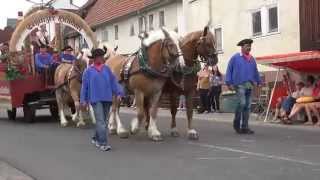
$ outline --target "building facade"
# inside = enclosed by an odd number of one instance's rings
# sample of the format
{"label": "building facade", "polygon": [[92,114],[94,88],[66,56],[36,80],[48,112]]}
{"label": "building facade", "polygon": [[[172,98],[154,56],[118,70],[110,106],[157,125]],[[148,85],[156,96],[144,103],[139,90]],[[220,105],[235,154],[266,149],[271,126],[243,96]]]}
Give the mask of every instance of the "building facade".
{"label": "building facade", "polygon": [[[239,52],[240,49],[236,45],[239,40],[246,38],[252,38],[254,41],[252,52],[255,56],[260,56],[293,52],[300,52],[299,12],[299,0],[250,0],[242,1],[226,0],[222,1],[218,0],[185,0],[184,3],[186,22],[186,27],[188,31],[201,28],[206,22],[210,22],[211,28],[215,34],[217,39],[217,47],[219,50],[219,65],[224,73],[225,72],[229,59],[235,52]],[[260,71],[269,71],[274,69],[263,66],[259,66]]]}
{"label": "building facade", "polygon": [[148,31],[156,30],[164,26],[170,29],[174,29],[178,31],[182,26],[182,1],[176,0],[167,0],[163,1],[155,0],[122,0],[118,1],[102,0],[98,0],[90,9],[85,19],[94,30],[101,46],[106,45],[113,47],[119,46],[118,52],[122,54],[129,54],[135,52],[140,46],[140,39],[138,38],[138,34],[145,31],[150,32]]}

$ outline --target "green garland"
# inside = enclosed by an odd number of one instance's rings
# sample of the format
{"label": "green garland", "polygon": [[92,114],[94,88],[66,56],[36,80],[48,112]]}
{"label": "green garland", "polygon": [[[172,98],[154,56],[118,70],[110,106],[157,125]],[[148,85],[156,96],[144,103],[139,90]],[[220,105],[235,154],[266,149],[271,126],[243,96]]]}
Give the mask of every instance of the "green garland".
{"label": "green garland", "polygon": [[193,65],[193,66],[190,67],[186,66],[183,68],[178,70],[177,72],[181,73],[186,76],[187,75],[196,75],[198,71],[199,72],[201,70],[201,66],[199,61],[195,61]]}
{"label": "green garland", "polygon": [[7,70],[6,71],[6,80],[11,81],[18,79],[22,79],[23,77],[21,73],[17,68],[12,66],[8,66]]}

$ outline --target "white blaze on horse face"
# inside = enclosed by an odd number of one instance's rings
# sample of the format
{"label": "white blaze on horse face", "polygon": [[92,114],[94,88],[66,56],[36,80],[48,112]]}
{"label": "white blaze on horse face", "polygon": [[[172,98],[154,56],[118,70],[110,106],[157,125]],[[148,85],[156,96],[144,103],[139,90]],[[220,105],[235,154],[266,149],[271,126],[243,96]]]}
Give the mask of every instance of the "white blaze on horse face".
{"label": "white blaze on horse face", "polygon": [[179,45],[179,37],[177,33],[173,31],[169,31],[170,38],[171,38],[177,47],[178,52],[179,56],[179,63],[180,67],[184,67],[185,65],[185,61],[183,57],[182,51]]}

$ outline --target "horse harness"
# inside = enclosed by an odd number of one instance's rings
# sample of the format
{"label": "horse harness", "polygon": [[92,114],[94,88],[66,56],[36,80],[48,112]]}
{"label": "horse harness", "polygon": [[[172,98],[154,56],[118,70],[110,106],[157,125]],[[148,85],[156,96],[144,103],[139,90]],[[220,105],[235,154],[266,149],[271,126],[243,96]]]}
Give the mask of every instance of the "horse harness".
{"label": "horse harness", "polygon": [[[62,88],[66,85],[70,83],[71,81],[72,80],[77,78],[77,79],[81,84],[82,82],[82,74],[83,74],[79,69],[78,67],[77,67],[73,64],[69,71],[68,72],[67,78],[65,79],[64,83],[63,83],[59,85],[55,88],[52,90],[54,91],[58,89]],[[73,76],[71,76],[73,71],[77,72],[77,74]]]}
{"label": "horse harness", "polygon": [[[142,47],[137,51],[128,57],[127,57],[123,66],[120,72],[120,78],[121,76],[120,82],[126,81],[125,82],[129,81],[130,76],[140,73],[142,73],[152,78],[164,78],[164,79],[168,78],[172,76],[173,68],[167,60],[166,63],[161,69],[160,72],[152,69],[148,64],[149,57],[148,57],[147,53],[147,49],[148,47],[142,45]],[[160,54],[161,58],[163,58],[163,56],[162,52],[163,48],[167,48],[170,58],[177,58],[177,55],[173,55],[170,50],[166,45],[167,41],[167,39],[163,39],[161,43]],[[132,66],[135,61],[138,61],[139,69],[132,72],[129,72],[132,70]]]}

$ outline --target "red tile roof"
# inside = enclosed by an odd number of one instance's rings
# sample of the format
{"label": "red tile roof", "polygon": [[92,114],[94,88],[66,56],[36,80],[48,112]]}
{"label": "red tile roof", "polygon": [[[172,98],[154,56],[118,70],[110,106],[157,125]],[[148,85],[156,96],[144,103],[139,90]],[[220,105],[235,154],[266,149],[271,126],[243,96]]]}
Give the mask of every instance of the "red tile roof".
{"label": "red tile roof", "polygon": [[142,9],[149,6],[160,2],[160,0],[97,0],[97,1],[89,11],[85,19],[88,24],[92,27],[111,20],[117,18],[124,16],[128,14]]}
{"label": "red tile roof", "polygon": [[0,43],[2,43],[9,42],[12,34],[14,30],[14,29],[10,27],[6,27],[4,30],[0,29]]}

